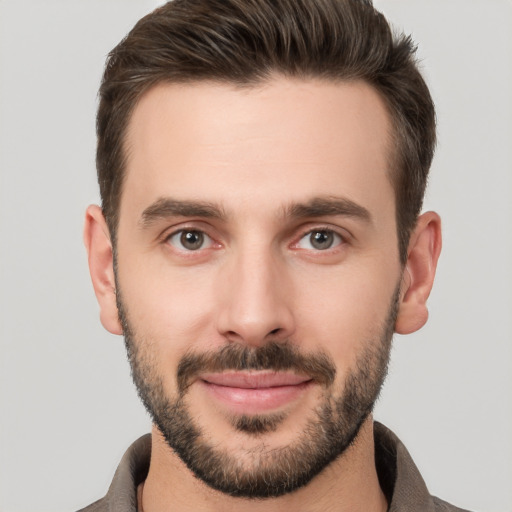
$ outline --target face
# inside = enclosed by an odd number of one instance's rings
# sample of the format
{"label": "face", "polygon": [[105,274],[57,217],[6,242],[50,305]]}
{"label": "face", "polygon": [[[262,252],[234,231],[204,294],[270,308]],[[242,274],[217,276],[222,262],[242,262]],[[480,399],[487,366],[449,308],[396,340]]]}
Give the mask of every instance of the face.
{"label": "face", "polygon": [[135,381],[140,394],[167,443],[199,478],[223,492],[244,496],[277,496],[305,484],[347,449],[370,412],[384,378],[399,301],[400,274],[394,196],[388,173],[390,122],[382,100],[372,88],[362,83],[336,83],[277,79],[247,90],[219,84],[163,85],[151,89],[139,102],[131,119],[126,141],[127,165],[118,226],[116,273],[117,304]]}

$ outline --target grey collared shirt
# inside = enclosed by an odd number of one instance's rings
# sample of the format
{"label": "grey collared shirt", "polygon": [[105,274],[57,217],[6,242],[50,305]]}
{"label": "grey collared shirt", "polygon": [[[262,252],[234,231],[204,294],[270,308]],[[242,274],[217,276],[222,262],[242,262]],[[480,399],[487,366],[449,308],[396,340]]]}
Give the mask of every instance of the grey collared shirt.
{"label": "grey collared shirt", "polygon": [[[469,512],[449,504],[438,498],[430,495],[424,481],[406,448],[392,432],[380,423],[374,422],[376,466],[380,484],[387,498],[389,505],[388,512]],[[82,509],[78,512],[137,512],[137,487],[146,477],[149,467],[151,447],[151,438],[148,433],[131,445],[121,460],[109,489],[105,497]]]}

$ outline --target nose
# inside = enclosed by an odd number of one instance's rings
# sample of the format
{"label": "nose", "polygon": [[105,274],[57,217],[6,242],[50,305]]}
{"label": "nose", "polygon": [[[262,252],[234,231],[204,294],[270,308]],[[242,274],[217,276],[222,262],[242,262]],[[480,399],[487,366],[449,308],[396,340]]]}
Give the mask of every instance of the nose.
{"label": "nose", "polygon": [[220,308],[217,318],[217,330],[225,339],[254,347],[260,346],[270,341],[283,341],[290,337],[295,331],[295,320],[293,315],[292,304],[293,296],[284,263],[271,254],[261,254],[254,251],[240,255],[228,264],[224,270],[218,290],[221,294]]}

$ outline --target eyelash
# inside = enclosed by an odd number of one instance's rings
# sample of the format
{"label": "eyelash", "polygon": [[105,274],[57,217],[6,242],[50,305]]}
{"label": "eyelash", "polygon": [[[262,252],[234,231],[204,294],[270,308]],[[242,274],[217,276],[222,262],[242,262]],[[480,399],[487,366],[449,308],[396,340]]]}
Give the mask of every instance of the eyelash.
{"label": "eyelash", "polygon": [[[325,226],[315,226],[315,227],[308,229],[301,233],[301,234],[297,241],[292,244],[292,246],[300,250],[311,250],[316,253],[322,253],[330,251],[331,252],[337,249],[341,246],[347,243],[347,236],[342,234],[338,231],[329,227]],[[332,245],[324,249],[302,249],[298,247],[299,243],[307,237],[312,235],[316,233],[321,233],[333,236],[335,240]],[[336,237],[338,240],[336,243]]]}
{"label": "eyelash", "polygon": [[202,241],[209,241],[208,248],[214,245],[220,246],[220,244],[216,244],[215,240],[202,229],[191,227],[185,227],[178,230],[172,232],[164,236],[163,241],[167,244],[171,245],[181,252],[186,253],[191,253],[198,252],[202,249],[207,249],[204,247],[200,247],[196,249],[188,249],[184,247],[179,248],[172,244],[171,240],[175,237],[179,236],[182,237],[186,234],[195,233],[200,235],[204,240]]}
{"label": "eyelash", "polygon": [[[317,253],[331,252],[347,243],[347,236],[342,234],[338,231],[326,226],[316,226],[303,231],[297,239],[289,246],[292,248],[310,251]],[[189,253],[190,255],[214,247],[220,247],[221,245],[203,229],[192,227],[184,227],[163,236],[163,243],[170,245],[182,253]],[[188,233],[197,233],[209,241],[208,247],[201,246],[196,249],[179,248],[170,241],[175,237],[182,236]],[[328,247],[324,249],[313,248],[302,248],[298,247],[301,241],[316,233],[322,233],[334,237],[334,242]]]}

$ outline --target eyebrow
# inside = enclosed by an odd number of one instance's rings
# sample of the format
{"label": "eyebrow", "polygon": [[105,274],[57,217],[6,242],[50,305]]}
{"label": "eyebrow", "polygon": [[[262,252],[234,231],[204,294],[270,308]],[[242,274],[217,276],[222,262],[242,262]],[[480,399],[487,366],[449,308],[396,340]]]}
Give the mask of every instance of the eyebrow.
{"label": "eyebrow", "polygon": [[214,218],[225,220],[226,216],[222,208],[213,203],[201,201],[178,200],[170,198],[159,198],[142,212],[140,223],[144,227],[148,227],[156,221],[172,217],[193,217]]}
{"label": "eyebrow", "polygon": [[[225,221],[227,216],[223,208],[214,203],[203,201],[179,200],[171,198],[159,198],[142,212],[140,223],[145,228],[151,226],[156,221],[172,217],[198,217],[214,219]],[[305,203],[293,203],[284,209],[284,217],[303,219],[301,218],[332,216],[342,216],[355,218],[370,223],[372,219],[370,212],[362,206],[346,198],[332,197],[317,197]]]}
{"label": "eyebrow", "polygon": [[364,221],[368,223],[372,223],[372,217],[369,211],[364,207],[346,198],[332,197],[318,197],[306,203],[295,203],[290,205],[285,211],[286,215],[291,217],[298,218],[333,216],[342,216],[355,218]]}

